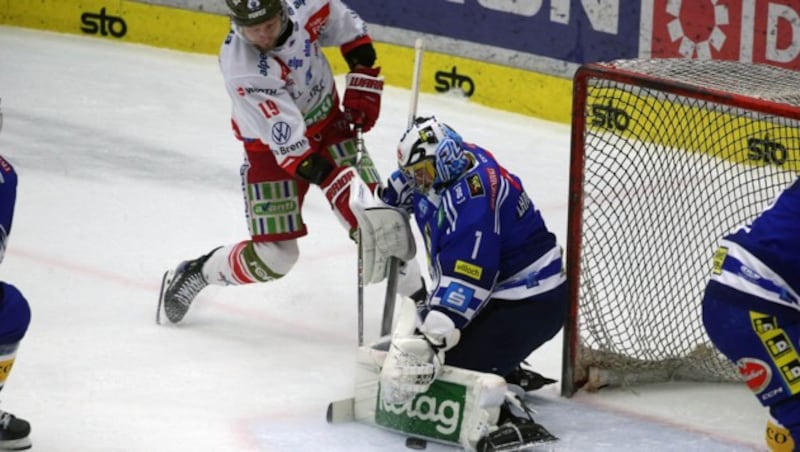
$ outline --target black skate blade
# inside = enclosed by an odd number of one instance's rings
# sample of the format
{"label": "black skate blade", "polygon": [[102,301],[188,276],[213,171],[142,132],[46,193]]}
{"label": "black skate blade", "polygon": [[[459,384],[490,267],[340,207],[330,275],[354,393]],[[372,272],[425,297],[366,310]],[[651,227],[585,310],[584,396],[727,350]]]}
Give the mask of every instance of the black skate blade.
{"label": "black skate blade", "polygon": [[155,320],[157,325],[161,325],[161,314],[163,307],[163,303],[165,291],[168,283],[168,276],[170,272],[166,271],[162,277],[161,285],[157,307],[156,316]]}
{"label": "black skate blade", "polygon": [[12,440],[0,440],[0,450],[7,451],[14,451],[31,449],[32,445],[31,441],[28,436],[20,439]]}
{"label": "black skate blade", "polygon": [[549,450],[559,439],[542,426],[532,422],[527,422],[519,424],[506,423],[497,430],[489,434],[478,442],[477,448],[478,452],[497,452],[520,451],[544,451]]}

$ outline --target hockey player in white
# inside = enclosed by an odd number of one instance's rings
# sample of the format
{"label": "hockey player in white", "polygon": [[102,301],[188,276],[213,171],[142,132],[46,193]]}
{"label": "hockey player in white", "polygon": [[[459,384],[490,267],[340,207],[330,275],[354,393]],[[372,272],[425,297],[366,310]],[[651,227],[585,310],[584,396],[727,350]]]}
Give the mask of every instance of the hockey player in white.
{"label": "hockey player in white", "polygon": [[[14,285],[0,281],[0,389],[1,391],[14,364],[18,347],[28,329],[31,317],[30,307],[24,296]],[[11,230],[16,199],[17,181],[17,174],[9,162],[0,155],[0,262],[2,262]],[[10,413],[0,410],[0,450],[23,450],[31,447],[30,434],[30,424],[25,420],[16,417]],[[3,116],[0,110],[0,129],[2,129]]]}
{"label": "hockey player in white", "polygon": [[[297,239],[307,234],[302,212],[304,198],[311,184],[321,188],[338,219],[353,238],[358,225],[348,203],[350,191],[365,185],[373,188],[379,184],[379,176],[368,156],[362,158],[356,171],[356,130],[369,131],[378,119],[383,82],[379,67],[375,67],[376,54],[363,20],[339,0],[307,0],[288,3],[282,0],[226,0],[232,20],[232,29],[221,47],[219,63],[232,106],[232,126],[236,137],[242,141],[246,153],[241,175],[250,239],[217,248],[202,257],[180,263],[175,270],[164,274],[159,305],[173,324],[181,321],[198,293],[209,284],[238,285],[271,281],[281,278],[293,268],[299,256]],[[350,68],[341,107],[331,68],[321,48],[325,46],[338,46]],[[402,294],[425,293],[418,266],[407,266],[398,288]]]}
{"label": "hockey player in white", "polygon": [[[567,315],[568,301],[560,247],[517,177],[500,165],[489,151],[477,145],[465,142],[455,131],[434,117],[416,119],[400,140],[396,155],[400,169],[392,175],[380,198],[387,204],[412,213],[425,242],[433,287],[426,301],[417,304],[417,311],[399,318],[385,359],[381,358],[380,385],[381,405],[409,407],[421,393],[435,402],[437,395],[425,393],[439,376],[445,363],[450,367],[450,381],[477,389],[473,407],[492,407],[485,397],[497,384],[479,375],[488,374],[519,386],[518,393],[534,389],[553,381],[520,367],[522,361],[559,331]],[[556,438],[534,421],[521,398],[509,396],[499,412],[498,425],[476,440],[475,435],[488,418],[472,417],[458,441],[466,447],[481,451],[512,450],[535,443],[552,441]],[[389,408],[388,413],[415,412],[412,408]],[[397,425],[403,432],[432,437],[430,433],[404,431],[400,421]],[[369,367],[369,359],[359,362]]]}

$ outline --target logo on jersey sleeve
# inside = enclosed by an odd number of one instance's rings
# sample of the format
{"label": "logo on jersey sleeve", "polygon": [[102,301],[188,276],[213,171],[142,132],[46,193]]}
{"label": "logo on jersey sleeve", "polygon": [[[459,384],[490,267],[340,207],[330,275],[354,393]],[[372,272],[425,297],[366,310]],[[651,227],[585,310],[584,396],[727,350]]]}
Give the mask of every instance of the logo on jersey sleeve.
{"label": "logo on jersey sleeve", "polygon": [[530,199],[526,193],[522,192],[519,197],[517,201],[516,209],[517,219],[522,218],[531,207],[532,203]]}
{"label": "logo on jersey sleeve", "polygon": [[728,249],[729,248],[725,247],[718,248],[713,257],[713,268],[712,270],[713,274],[719,275],[722,274],[723,265],[728,253]]}
{"label": "logo on jersey sleeve", "polygon": [[478,174],[473,174],[467,178],[470,196],[473,198],[485,196],[485,189],[482,180]]}
{"label": "logo on jersey sleeve", "polygon": [[325,6],[311,16],[305,26],[305,28],[310,37],[310,41],[314,42],[318,40],[321,31],[326,24],[327,24],[330,13],[330,6],[326,2]]}

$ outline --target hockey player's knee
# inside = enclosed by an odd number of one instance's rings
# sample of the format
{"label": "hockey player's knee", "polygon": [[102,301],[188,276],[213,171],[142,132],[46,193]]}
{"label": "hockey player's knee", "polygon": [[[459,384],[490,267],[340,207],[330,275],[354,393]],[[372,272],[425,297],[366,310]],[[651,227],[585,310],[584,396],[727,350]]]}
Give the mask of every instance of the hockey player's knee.
{"label": "hockey player's knee", "polygon": [[30,323],[31,313],[28,302],[17,288],[10,284],[0,282],[0,345],[18,343],[24,336]]}
{"label": "hockey player's knee", "polygon": [[792,433],[778,421],[770,416],[767,421],[765,436],[765,440],[769,451],[774,452],[790,452],[794,450],[794,442]]}
{"label": "hockey player's knee", "polygon": [[272,281],[280,278],[289,272],[298,260],[299,250],[295,240],[290,240],[279,242],[256,242],[248,240],[235,244],[225,246],[214,251],[203,265],[203,274],[209,284],[224,285],[237,285]]}
{"label": "hockey player's knee", "polygon": [[273,272],[282,276],[286,274],[291,270],[298,260],[299,256],[299,250],[296,239],[278,242],[253,242],[253,249],[257,257]]}

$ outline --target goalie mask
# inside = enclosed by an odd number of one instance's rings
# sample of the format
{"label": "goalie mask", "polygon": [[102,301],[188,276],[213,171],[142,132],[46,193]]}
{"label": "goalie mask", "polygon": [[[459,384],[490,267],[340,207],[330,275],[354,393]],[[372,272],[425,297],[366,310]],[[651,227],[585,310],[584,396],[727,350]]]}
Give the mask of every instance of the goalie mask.
{"label": "goalie mask", "polygon": [[460,135],[445,124],[440,122],[435,116],[426,118],[420,117],[415,119],[412,125],[406,130],[399,143],[397,152],[398,164],[405,177],[416,191],[424,193],[432,188],[435,190],[457,179],[465,170],[468,163],[468,159],[463,149],[463,141]]}

